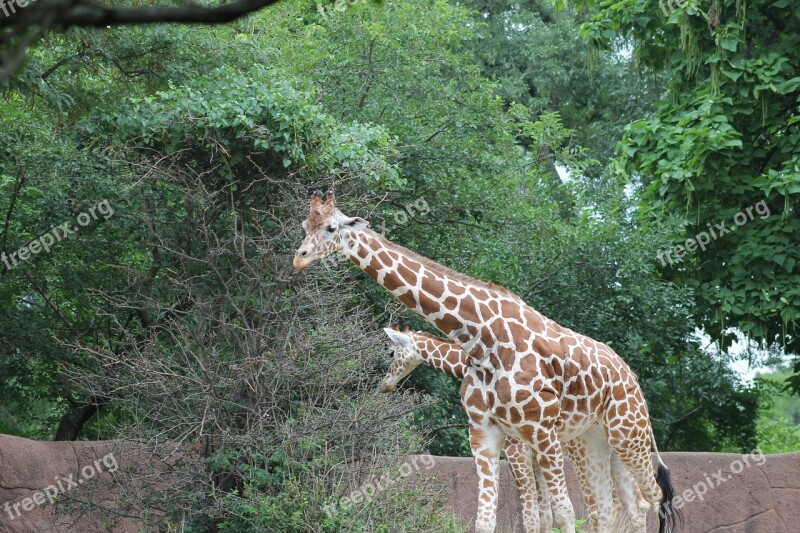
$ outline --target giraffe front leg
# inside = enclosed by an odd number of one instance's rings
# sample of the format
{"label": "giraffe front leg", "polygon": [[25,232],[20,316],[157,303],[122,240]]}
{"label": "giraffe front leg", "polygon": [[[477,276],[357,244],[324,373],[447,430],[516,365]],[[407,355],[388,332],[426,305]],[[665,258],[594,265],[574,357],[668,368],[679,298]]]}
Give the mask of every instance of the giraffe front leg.
{"label": "giraffe front leg", "polygon": [[475,462],[479,479],[478,510],[475,525],[475,533],[493,533],[496,526],[496,517],[499,483],[499,456],[504,437],[497,428],[484,426],[471,423],[469,429],[470,445]]}
{"label": "giraffe front leg", "polygon": [[525,444],[515,439],[506,437],[504,447],[504,451],[517,486],[522,507],[523,525],[525,533],[540,533],[540,522],[539,491],[546,490],[544,486],[537,487],[530,450]]}

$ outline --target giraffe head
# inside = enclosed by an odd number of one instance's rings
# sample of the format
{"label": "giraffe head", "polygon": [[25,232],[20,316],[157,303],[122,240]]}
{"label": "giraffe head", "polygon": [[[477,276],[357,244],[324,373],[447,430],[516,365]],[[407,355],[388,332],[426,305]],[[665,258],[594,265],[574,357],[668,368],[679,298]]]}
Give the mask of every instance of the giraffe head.
{"label": "giraffe head", "polygon": [[391,328],[383,328],[391,342],[393,349],[393,359],[387,372],[379,386],[380,392],[390,392],[394,391],[398,383],[424,361],[420,350],[417,346],[414,339],[407,326],[401,333],[395,325]]}
{"label": "giraffe head", "polygon": [[322,203],[322,195],[321,191],[315,191],[311,198],[309,215],[302,225],[305,232],[305,237],[303,242],[296,252],[293,265],[296,270],[303,270],[315,260],[324,258],[333,253],[341,250],[351,233],[359,231],[368,226],[368,222],[358,217],[348,217],[335,208],[334,192],[329,191],[326,196],[326,202]]}

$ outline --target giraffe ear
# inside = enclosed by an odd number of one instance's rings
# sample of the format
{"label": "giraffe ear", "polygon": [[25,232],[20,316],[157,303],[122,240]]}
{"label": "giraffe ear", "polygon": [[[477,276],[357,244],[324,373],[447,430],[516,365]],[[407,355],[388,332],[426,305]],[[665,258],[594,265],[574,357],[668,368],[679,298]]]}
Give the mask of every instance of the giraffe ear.
{"label": "giraffe ear", "polygon": [[350,218],[346,216],[342,221],[343,226],[347,229],[352,230],[358,231],[363,229],[369,226],[369,222],[364,219],[359,217],[354,217]]}
{"label": "giraffe ear", "polygon": [[413,342],[410,336],[404,333],[394,330],[390,328],[384,328],[385,332],[389,338],[393,343],[403,347],[409,348],[413,346]]}

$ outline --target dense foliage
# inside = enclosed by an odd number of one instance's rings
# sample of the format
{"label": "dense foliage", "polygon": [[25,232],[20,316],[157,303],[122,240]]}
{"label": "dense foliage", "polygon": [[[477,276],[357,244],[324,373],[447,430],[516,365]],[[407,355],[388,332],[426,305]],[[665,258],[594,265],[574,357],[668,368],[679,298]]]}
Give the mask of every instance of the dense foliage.
{"label": "dense foliage", "polygon": [[[779,345],[792,354],[800,351],[800,288],[796,282],[800,264],[800,110],[800,54],[800,11],[794,1],[766,1],[666,2],[631,1],[598,3],[598,12],[584,25],[583,32],[596,46],[609,47],[619,35],[631,40],[635,56],[650,67],[670,73],[669,92],[653,115],[629,124],[620,149],[619,169],[640,178],[646,189],[640,214],[645,225],[659,225],[665,216],[676,215],[684,220],[684,230],[676,235],[678,247],[664,250],[663,277],[693,290],[693,312],[704,329],[726,347],[740,334],[768,346]],[[789,383],[800,392],[800,373]]]}
{"label": "dense foliage", "polygon": [[[736,44],[696,29],[695,11],[663,18],[654,5],[633,3],[641,20],[602,2],[589,12],[556,11],[545,2],[471,2],[466,6],[441,0],[433,2],[339,3],[286,2],[228,26],[193,28],[168,26],[81,30],[52,35],[29,51],[29,62],[4,89],[0,127],[0,252],[19,258],[0,267],[0,431],[36,438],[132,438],[197,443],[205,468],[186,472],[171,502],[130,501],[162,521],[185,519],[195,530],[379,530],[403,515],[403,527],[444,531],[450,524],[432,511],[436,499],[423,488],[398,504],[399,485],[350,513],[325,513],[366,472],[396,468],[400,455],[425,451],[445,455],[469,454],[457,383],[429,369],[419,369],[403,387],[414,392],[379,396],[372,391],[387,361],[381,327],[400,318],[427,327],[352,266],[329,260],[300,275],[290,269],[309,190],[334,186],[343,211],[367,218],[390,238],[469,275],[506,285],[553,320],[612,345],[637,372],[649,403],[661,449],[749,451],[760,442],[783,442],[780,430],[757,425],[766,385],[744,385],[729,367],[729,356],[700,345],[698,326],[723,341],[728,327],[794,352],[792,281],[797,239],[793,150],[793,99],[791,39],[755,23]],[[691,235],[764,199],[771,210],[687,259],[666,266],[658,258],[681,235]],[[778,58],[757,47],[761,63],[737,62],[749,39],[763,40]],[[718,41],[725,53],[708,62],[700,51]],[[47,234],[59,237],[47,250],[31,251]],[[613,49],[622,31],[633,54]],[[580,30],[598,46],[588,57]],[[764,109],[743,104],[757,92]],[[732,67],[743,71],[737,79],[724,78]],[[65,221],[77,229],[62,235]]]}
{"label": "dense foliage", "polygon": [[800,451],[800,397],[788,393],[783,384],[791,374],[790,369],[779,366],[776,371],[761,375],[757,379],[762,382],[766,390],[770,392],[768,400],[760,418],[757,426],[759,447],[766,453],[780,453]]}

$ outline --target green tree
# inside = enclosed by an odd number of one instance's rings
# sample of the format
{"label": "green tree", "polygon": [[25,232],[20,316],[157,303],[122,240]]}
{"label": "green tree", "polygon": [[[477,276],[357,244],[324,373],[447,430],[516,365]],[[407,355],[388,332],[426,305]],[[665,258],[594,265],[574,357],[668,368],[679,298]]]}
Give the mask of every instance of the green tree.
{"label": "green tree", "polygon": [[574,140],[601,164],[591,168],[591,175],[596,178],[603,172],[626,125],[651,111],[666,84],[664,76],[654,71],[641,68],[634,59],[612,51],[603,51],[590,55],[578,29],[587,16],[585,11],[557,9],[553,2],[533,0],[508,0],[498,1],[472,0],[466,4],[477,12],[477,20],[483,23],[471,44],[486,76],[497,83],[496,92],[507,102],[517,102],[526,106],[534,116],[553,111],[559,112],[566,126],[574,131]]}
{"label": "green tree", "polygon": [[[573,144],[577,133],[562,124],[559,113],[543,107],[535,112],[497,96],[502,84],[486,79],[483,60],[476,53],[476,38],[486,29],[480,15],[443,2],[432,4],[388,4],[380,10],[361,3],[322,19],[309,5],[283,6],[290,16],[265,20],[251,31],[259,37],[257,51],[270,64],[285,62],[299,78],[311,71],[322,102],[344,118],[381,124],[399,140],[396,166],[401,186],[373,199],[377,207],[365,206],[361,214],[385,224],[388,236],[454,268],[506,285],[546,314],[568,326],[609,343],[642,374],[642,381],[654,410],[660,435],[669,435],[674,448],[752,447],[756,403],[734,378],[719,379],[720,371],[701,375],[669,370],[681,357],[704,358],[693,338],[695,323],[684,303],[691,296],[690,289],[659,283],[654,262],[656,252],[667,242],[667,231],[643,233],[626,217],[631,208],[621,184],[613,179],[580,179],[589,155]],[[455,383],[422,369],[410,381],[440,400],[419,416],[420,423],[435,435],[433,449],[438,453],[465,453],[465,430],[451,427],[464,422]],[[738,436],[729,445],[709,434],[730,431],[730,414],[714,407],[724,402],[752,415],[736,418]],[[553,159],[572,167],[577,178],[566,184],[553,175]],[[691,408],[683,409],[676,400],[706,386],[718,396],[702,395]],[[699,405],[694,414],[708,431],[671,423]],[[387,296],[366,279],[364,287],[381,309],[390,304]],[[286,51],[276,43],[303,34],[305,46]],[[428,213],[406,209],[424,198]],[[586,64],[576,61],[573,77],[586,72]],[[567,41],[577,48],[577,37]]]}
{"label": "green tree", "polygon": [[[585,36],[596,48],[609,49],[620,37],[632,45],[635,57],[648,67],[670,73],[669,92],[654,115],[630,124],[620,148],[619,169],[642,183],[645,188],[640,214],[644,226],[657,227],[669,216],[684,219],[684,228],[675,235],[680,248],[662,250],[662,277],[693,290],[693,311],[702,327],[726,348],[739,332],[768,346],[779,345],[789,352],[800,353],[800,336],[796,333],[800,312],[799,263],[800,133],[797,101],[800,96],[799,11],[793,2],[758,0],[745,5],[731,0],[710,3],[628,0],[621,2],[597,2],[597,11],[582,28]],[[789,380],[796,393],[800,390],[800,373]]]}
{"label": "green tree", "polygon": [[[675,448],[744,447],[756,419],[747,390],[713,365],[704,365],[693,335],[695,324],[685,302],[692,297],[691,287],[661,283],[656,274],[655,253],[669,244],[670,224],[649,232],[638,231],[623,184],[601,171],[609,150],[623,120],[613,109],[631,112],[616,95],[638,94],[645,110],[653,82],[623,83],[635,65],[606,54],[593,75],[582,59],[574,20],[526,13],[518,20],[532,25],[529,35],[512,27],[513,50],[502,50],[499,26],[476,11],[447,2],[390,2],[379,8],[363,2],[321,14],[314,1],[282,2],[266,12],[224,27],[135,27],[54,35],[30,51],[28,65],[4,92],[1,212],[7,214],[5,251],[15,250],[47,228],[108,197],[116,215],[63,245],[62,253],[36,257],[29,268],[4,272],[1,287],[5,328],[1,328],[3,399],[22,399],[0,417],[26,435],[47,437],[61,418],[75,437],[115,437],[143,420],[135,415],[176,405],[112,394],[122,375],[106,374],[93,355],[135,356],[145,370],[163,359],[193,377],[195,368],[171,354],[214,356],[227,365],[240,350],[234,332],[260,314],[273,299],[288,314],[301,298],[291,292],[297,280],[280,269],[299,237],[295,216],[310,188],[335,186],[348,211],[364,216],[391,238],[455,268],[505,285],[557,321],[611,344],[640,373],[660,437]],[[419,433],[433,438],[428,449],[444,454],[468,454],[456,384],[430,371],[411,378],[411,387],[429,394],[403,432],[404,442],[416,447]],[[312,277],[311,285],[328,295],[341,285],[340,296],[363,321],[390,322],[401,308],[354,269],[330,263]],[[348,361],[341,352],[314,345],[320,360],[341,363],[351,374],[334,372],[321,390],[344,405],[376,409],[349,386],[382,370],[377,360]],[[543,60],[525,72],[529,92],[513,92],[513,72],[489,68],[489,56],[512,58],[517,68],[537,61],[522,51],[535,42],[541,32]],[[277,409],[313,418],[308,396],[290,396]],[[255,498],[276,487],[237,468],[234,479],[251,481]],[[226,333],[216,343],[198,334],[198,324],[222,322]],[[321,308],[305,310],[316,332],[332,332]],[[234,461],[272,462],[236,447]],[[87,426],[80,423],[104,398],[113,400]],[[554,172],[554,161],[570,167],[573,179],[563,182]],[[270,264],[256,268],[266,288],[252,280],[253,256]],[[102,389],[65,378],[96,375]],[[570,66],[558,71],[557,51],[569,49]],[[683,398],[705,388],[716,391],[685,405]],[[170,382],[174,390],[197,391],[191,383]],[[264,508],[281,510],[286,502],[268,499]],[[291,470],[303,463],[303,452],[290,457]],[[254,243],[271,238],[268,254]],[[142,348],[158,332],[164,342]],[[478,44],[492,34],[492,51]],[[132,373],[130,383],[141,383],[141,373]],[[232,393],[223,379],[219,395]],[[296,478],[282,477],[288,490]]]}
{"label": "green tree", "polygon": [[785,391],[783,385],[786,379],[792,375],[789,368],[779,365],[774,371],[758,375],[756,379],[769,393],[769,397],[762,411],[757,424],[758,440],[759,447],[766,453],[780,453],[800,451],[800,398]]}

